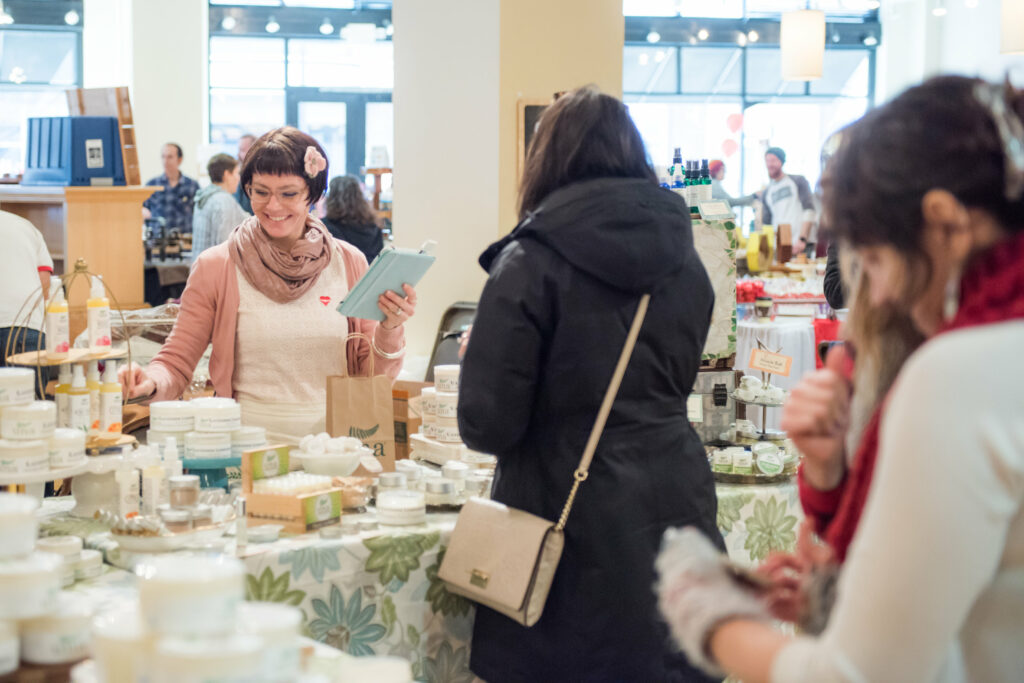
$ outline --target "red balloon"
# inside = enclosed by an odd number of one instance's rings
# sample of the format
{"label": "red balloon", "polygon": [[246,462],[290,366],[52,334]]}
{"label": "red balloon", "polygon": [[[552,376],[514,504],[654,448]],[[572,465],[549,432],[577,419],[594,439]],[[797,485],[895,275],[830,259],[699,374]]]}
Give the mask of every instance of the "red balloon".
{"label": "red balloon", "polygon": [[739,143],[732,139],[727,139],[722,142],[721,148],[723,153],[727,158],[732,156],[737,152],[739,148]]}
{"label": "red balloon", "polygon": [[743,124],[743,115],[739,113],[735,113],[728,116],[726,122],[728,127],[731,132],[735,133],[739,131]]}

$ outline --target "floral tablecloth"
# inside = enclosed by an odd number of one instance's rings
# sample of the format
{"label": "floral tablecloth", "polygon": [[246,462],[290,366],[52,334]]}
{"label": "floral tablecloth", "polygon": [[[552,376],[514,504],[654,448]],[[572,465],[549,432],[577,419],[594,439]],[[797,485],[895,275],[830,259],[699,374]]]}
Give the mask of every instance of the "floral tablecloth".
{"label": "floral tablecloth", "polygon": [[716,484],[718,503],[717,525],[725,540],[728,554],[732,560],[744,566],[755,567],[773,551],[792,551],[795,547],[799,525],[803,518],[796,482],[792,480],[786,483],[771,485],[744,485]]}

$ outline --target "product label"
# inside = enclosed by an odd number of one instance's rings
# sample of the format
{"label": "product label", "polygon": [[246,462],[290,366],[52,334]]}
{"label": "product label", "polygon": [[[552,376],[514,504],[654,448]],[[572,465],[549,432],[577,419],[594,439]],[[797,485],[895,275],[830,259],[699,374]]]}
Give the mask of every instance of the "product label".
{"label": "product label", "polygon": [[738,448],[733,458],[733,472],[741,474],[751,474],[753,471],[752,466],[753,464],[751,452],[745,449],[741,452]]}
{"label": "product label", "polygon": [[79,394],[75,395],[69,395],[70,415],[70,428],[88,431],[90,424],[90,403],[88,394]]}
{"label": "product label", "polygon": [[775,374],[785,376],[789,376],[793,359],[792,357],[759,349],[753,349],[749,361],[748,365],[751,370],[756,370],[771,374]]}
{"label": "product label", "polygon": [[5,438],[12,439],[35,439],[46,438],[53,432],[56,427],[56,420],[48,420],[44,422],[29,420],[2,419],[2,430]]}
{"label": "product label", "polygon": [[71,662],[87,657],[90,651],[91,637],[87,624],[82,630],[60,633],[27,633],[22,636],[22,651],[23,659],[32,663],[45,664],[57,664]]}
{"label": "product label", "polygon": [[49,464],[51,468],[61,468],[70,467],[79,464],[85,457],[84,451],[69,447],[56,447],[51,446],[49,453]]}
{"label": "product label", "polygon": [[195,424],[195,418],[191,415],[185,416],[162,416],[155,419],[151,417],[150,424],[150,429],[160,432],[182,432],[193,431]]}
{"label": "product label", "polygon": [[174,599],[160,599],[155,608],[145,612],[147,621],[151,630],[190,638],[226,632],[234,629],[238,605],[241,597],[234,594],[219,594],[211,592],[204,592],[201,597]]}
{"label": "product label", "polygon": [[731,473],[733,469],[733,458],[731,453],[725,449],[720,449],[713,452],[713,463],[712,468],[714,472]]}
{"label": "product label", "polygon": [[34,400],[34,381],[32,381],[23,386],[0,388],[0,405],[13,405],[29,403]]}
{"label": "product label", "polygon": [[101,168],[104,166],[103,139],[85,139],[86,161],[87,168]]}
{"label": "product label", "polygon": [[341,494],[338,490],[306,498],[302,502],[307,529],[314,529],[333,522],[340,518],[341,510]]}
{"label": "product label", "polygon": [[109,348],[111,344],[110,309],[106,306],[87,306],[87,312],[88,334],[89,346],[93,349],[100,349]]}
{"label": "product label", "polygon": [[783,464],[782,459],[778,453],[764,453],[759,455],[756,461],[756,465],[759,471],[768,475],[773,475],[781,473],[783,469]]}
{"label": "product label", "polygon": [[120,390],[115,391],[103,391],[100,396],[100,413],[101,423],[100,427],[101,431],[108,433],[121,433],[122,427],[122,394]]}
{"label": "product label", "polygon": [[68,428],[70,425],[70,417],[69,413],[70,407],[70,396],[65,392],[55,393],[55,399],[57,410],[57,427],[62,428]]}
{"label": "product label", "polygon": [[287,474],[290,460],[289,447],[285,446],[281,446],[272,448],[262,449],[247,452],[247,457],[251,458],[250,462],[253,480],[262,479]]}
{"label": "product label", "polygon": [[229,432],[238,431],[241,427],[241,420],[239,416],[229,417],[219,417],[195,416],[195,423],[196,431],[209,432]]}
{"label": "product label", "polygon": [[46,313],[46,338],[47,354],[55,356],[67,355],[69,349],[69,314],[66,311],[58,313]]}

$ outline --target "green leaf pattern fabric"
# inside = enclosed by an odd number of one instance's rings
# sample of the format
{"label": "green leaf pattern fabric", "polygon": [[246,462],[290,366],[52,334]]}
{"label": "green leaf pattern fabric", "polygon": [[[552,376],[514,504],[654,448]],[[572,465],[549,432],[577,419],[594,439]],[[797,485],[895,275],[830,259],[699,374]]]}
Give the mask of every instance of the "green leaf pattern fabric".
{"label": "green leaf pattern fabric", "polygon": [[742,565],[752,567],[757,565],[774,551],[794,551],[799,523],[804,519],[795,480],[787,483],[774,485],[716,485],[718,504],[717,525],[724,538],[729,557]]}

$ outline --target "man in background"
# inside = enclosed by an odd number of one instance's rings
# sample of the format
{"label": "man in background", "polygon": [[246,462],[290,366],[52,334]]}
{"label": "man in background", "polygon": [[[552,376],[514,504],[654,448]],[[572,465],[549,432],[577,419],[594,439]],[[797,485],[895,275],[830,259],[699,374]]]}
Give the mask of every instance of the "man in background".
{"label": "man in background", "polygon": [[761,221],[767,225],[775,225],[790,224],[794,234],[793,254],[804,253],[813,258],[816,239],[816,214],[814,200],[808,181],[804,176],[783,173],[783,169],[786,159],[785,151],[777,147],[769,147],[765,154],[765,163],[770,182],[763,195],[764,208]]}
{"label": "man in background", "polygon": [[[255,136],[249,133],[245,133],[239,138],[237,158],[240,167],[243,162],[248,151],[256,140]],[[239,185],[234,192],[235,198],[237,202],[245,212],[251,214],[252,211],[250,199],[244,188]]]}
{"label": "man in background", "polygon": [[[42,332],[44,303],[40,293],[49,293],[53,262],[41,233],[31,222],[17,215],[0,210],[0,243],[4,244],[0,252],[0,366],[6,365],[6,355],[45,348],[45,339]],[[37,381],[37,399],[39,390]]]}
{"label": "man in background", "polygon": [[206,165],[212,185],[201,189],[196,195],[192,229],[193,233],[192,255],[194,260],[202,251],[225,241],[233,230],[249,215],[242,208],[235,199],[234,194],[238,188],[240,179],[239,162],[228,154],[221,153],[213,156]]}
{"label": "man in background", "polygon": [[161,156],[164,173],[147,181],[146,186],[158,185],[163,186],[162,190],[153,193],[143,204],[143,218],[162,219],[164,235],[169,234],[170,230],[175,229],[182,233],[190,233],[192,228],[192,215],[195,195],[199,188],[197,181],[182,174],[179,169],[184,156],[181,148],[177,143],[169,142],[162,147]]}

